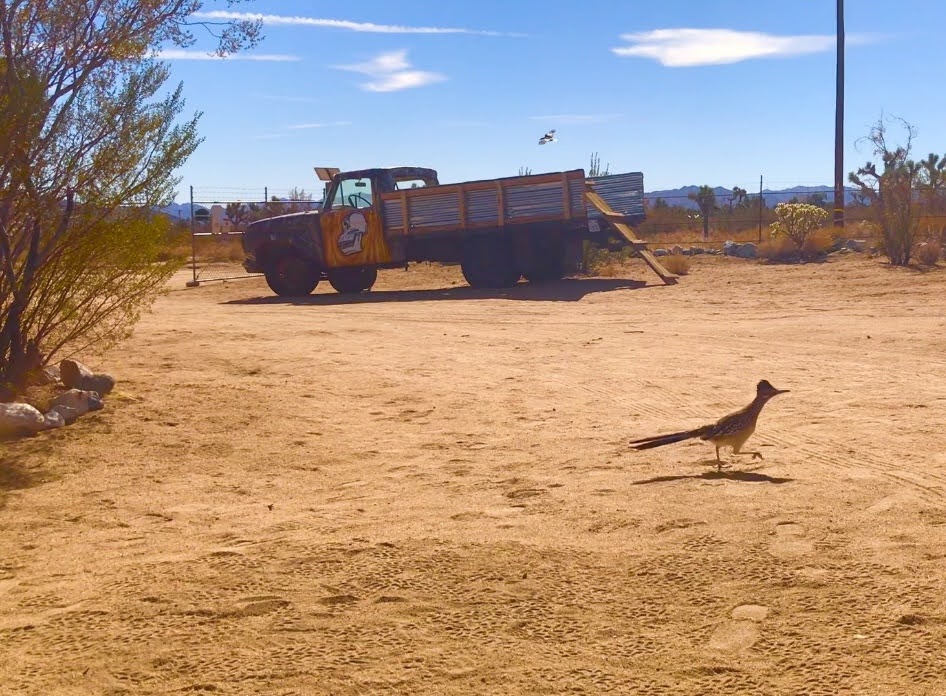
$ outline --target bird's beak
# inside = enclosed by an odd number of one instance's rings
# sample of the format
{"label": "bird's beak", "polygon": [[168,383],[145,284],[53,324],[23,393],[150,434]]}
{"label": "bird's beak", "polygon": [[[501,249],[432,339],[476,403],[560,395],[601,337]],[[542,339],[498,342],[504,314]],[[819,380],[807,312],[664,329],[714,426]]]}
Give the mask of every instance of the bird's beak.
{"label": "bird's beak", "polygon": [[791,391],[787,389],[776,389],[776,394],[774,395],[778,395],[788,393]]}

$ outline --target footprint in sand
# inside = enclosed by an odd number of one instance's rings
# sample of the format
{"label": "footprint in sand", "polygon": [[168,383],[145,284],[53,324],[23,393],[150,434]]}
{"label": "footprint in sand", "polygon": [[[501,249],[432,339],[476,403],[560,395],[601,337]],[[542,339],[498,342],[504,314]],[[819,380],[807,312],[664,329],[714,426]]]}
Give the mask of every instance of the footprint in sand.
{"label": "footprint in sand", "polygon": [[770,545],[770,551],[773,555],[781,557],[795,557],[811,553],[815,547],[806,537],[806,531],[802,525],[790,521],[777,523],[772,534],[774,538]]}
{"label": "footprint in sand", "polygon": [[748,649],[759,639],[761,622],[768,616],[769,610],[766,606],[749,604],[736,607],[731,613],[729,619],[715,630],[709,641],[710,648],[726,652],[740,652]]}

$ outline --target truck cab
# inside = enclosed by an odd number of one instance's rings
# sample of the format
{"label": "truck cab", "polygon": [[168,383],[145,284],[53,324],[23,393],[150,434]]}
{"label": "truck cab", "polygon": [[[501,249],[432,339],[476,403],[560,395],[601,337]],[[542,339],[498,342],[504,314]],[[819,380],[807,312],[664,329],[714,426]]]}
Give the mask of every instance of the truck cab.
{"label": "truck cab", "polygon": [[326,186],[324,199],[318,211],[308,211],[269,218],[250,223],[243,237],[244,267],[248,272],[263,273],[271,289],[279,295],[307,295],[325,277],[338,292],[359,292],[370,288],[376,280],[378,268],[400,266],[406,261],[403,241],[385,232],[381,194],[412,188],[439,186],[437,171],[416,166],[335,172]]}

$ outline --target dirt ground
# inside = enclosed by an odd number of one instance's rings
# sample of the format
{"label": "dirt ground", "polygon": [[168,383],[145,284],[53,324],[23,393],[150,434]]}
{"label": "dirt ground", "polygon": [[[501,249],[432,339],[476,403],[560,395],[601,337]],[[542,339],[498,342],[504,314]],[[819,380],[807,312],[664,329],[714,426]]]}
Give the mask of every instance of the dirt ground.
{"label": "dirt ground", "polygon": [[[895,270],[859,255],[822,264],[778,268],[728,258],[700,258],[678,286],[664,288],[640,261],[627,265],[624,277],[568,280],[551,286],[488,292],[463,288],[458,269],[421,266],[383,273],[373,293],[352,300],[322,287],[304,302],[276,299],[258,278],[185,290],[183,274],[127,343],[100,365],[120,379],[105,408],[62,430],[0,447],[0,694],[600,694],[946,694],[946,271]],[[715,473],[712,446],[696,440],[644,452],[630,451],[629,439],[704,424],[748,402],[759,378],[792,391],[767,405],[752,440],[766,456]]]}

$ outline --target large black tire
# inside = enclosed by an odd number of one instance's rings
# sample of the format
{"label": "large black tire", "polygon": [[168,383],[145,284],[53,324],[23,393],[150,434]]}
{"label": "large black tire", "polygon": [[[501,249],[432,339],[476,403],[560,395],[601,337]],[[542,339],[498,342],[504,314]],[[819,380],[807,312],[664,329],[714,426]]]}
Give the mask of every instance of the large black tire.
{"label": "large black tire", "polygon": [[532,254],[531,268],[524,274],[529,283],[541,283],[561,280],[566,274],[565,248],[561,242],[555,240],[544,245],[533,247]]}
{"label": "large black tire", "polygon": [[512,246],[505,240],[487,237],[469,239],[461,263],[461,270],[468,284],[474,288],[500,288],[516,286],[522,273],[517,268]]}
{"label": "large black tire", "polygon": [[328,281],[337,292],[345,294],[353,294],[369,290],[375,284],[377,277],[377,268],[339,268],[327,272]]}
{"label": "large black tire", "polygon": [[320,275],[318,268],[311,261],[290,253],[283,253],[269,261],[264,270],[266,280],[268,285],[277,295],[285,297],[293,297],[309,295],[319,283]]}

